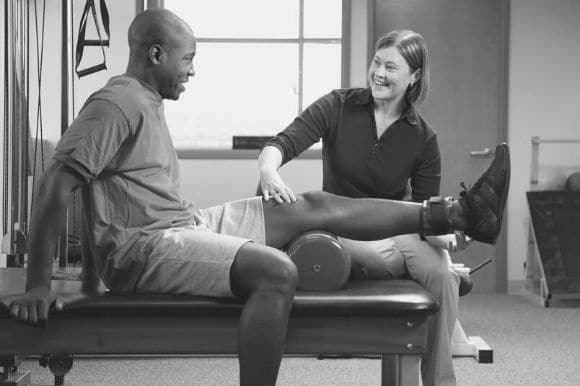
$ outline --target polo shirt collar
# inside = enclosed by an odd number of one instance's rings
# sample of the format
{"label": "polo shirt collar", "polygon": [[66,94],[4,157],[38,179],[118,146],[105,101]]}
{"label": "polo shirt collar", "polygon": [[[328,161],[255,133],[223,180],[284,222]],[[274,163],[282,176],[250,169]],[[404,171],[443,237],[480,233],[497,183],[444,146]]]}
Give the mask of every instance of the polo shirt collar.
{"label": "polo shirt collar", "polygon": [[407,111],[404,115],[404,117],[407,121],[408,123],[412,125],[416,125],[418,121],[417,114],[414,108],[413,107]]}
{"label": "polo shirt collar", "polygon": [[[347,102],[348,103],[358,105],[364,105],[371,104],[375,101],[372,96],[372,92],[370,88],[365,88],[354,94]],[[413,107],[405,112],[403,116],[407,121],[410,125],[416,125],[418,121],[417,113]]]}
{"label": "polo shirt collar", "polygon": [[134,75],[126,74],[121,75],[132,79],[136,81],[145,89],[150,93],[154,100],[161,103],[163,100],[162,96],[159,93],[156,89],[144,80]]}

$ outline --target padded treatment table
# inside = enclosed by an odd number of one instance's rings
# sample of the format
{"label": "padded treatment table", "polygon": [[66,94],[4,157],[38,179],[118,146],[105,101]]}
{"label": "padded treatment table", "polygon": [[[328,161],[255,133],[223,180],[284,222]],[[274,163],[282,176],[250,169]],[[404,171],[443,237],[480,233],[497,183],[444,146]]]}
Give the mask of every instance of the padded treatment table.
{"label": "padded treatment table", "polygon": [[[213,298],[185,296],[130,294],[105,292],[68,305],[60,312],[51,312],[47,328],[43,329],[17,323],[9,318],[8,311],[0,305],[0,366],[15,357],[47,355],[52,354],[55,359],[50,367],[55,375],[64,376],[72,362],[72,355],[120,355],[237,354],[236,340],[238,320],[243,304],[237,298]],[[377,354],[382,356],[382,385],[419,385],[419,357],[426,352],[428,316],[438,311],[438,305],[433,296],[412,280],[349,282],[344,290],[316,292],[300,292],[296,294],[289,324],[286,354]],[[0,296],[24,292],[25,271],[21,268],[2,268],[0,272]],[[53,289],[60,293],[69,294],[79,293],[80,282],[61,280],[52,282]]]}

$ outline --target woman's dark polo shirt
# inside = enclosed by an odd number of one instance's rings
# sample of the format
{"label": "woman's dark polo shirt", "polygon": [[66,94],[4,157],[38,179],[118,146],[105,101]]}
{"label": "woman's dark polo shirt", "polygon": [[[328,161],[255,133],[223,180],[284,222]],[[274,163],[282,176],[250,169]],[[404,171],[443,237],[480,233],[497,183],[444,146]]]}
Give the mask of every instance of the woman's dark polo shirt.
{"label": "woman's dark polo shirt", "polygon": [[394,199],[399,200],[405,196],[408,180],[410,179],[413,201],[420,201],[439,194],[441,166],[440,152],[435,131],[413,110],[393,123],[380,138],[377,138],[373,107],[373,98],[370,89],[355,88],[334,90],[313,103],[284,130],[266,144],[277,147],[283,154],[283,163],[287,162],[322,138],[323,170],[323,191],[354,198],[367,197]]}

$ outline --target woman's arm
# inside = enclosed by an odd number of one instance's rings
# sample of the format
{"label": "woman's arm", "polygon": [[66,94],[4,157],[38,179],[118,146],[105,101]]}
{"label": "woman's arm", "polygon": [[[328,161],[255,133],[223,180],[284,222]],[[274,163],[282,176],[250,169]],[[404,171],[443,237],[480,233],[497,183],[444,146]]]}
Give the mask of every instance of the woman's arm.
{"label": "woman's arm", "polygon": [[260,175],[260,186],[265,200],[268,201],[271,196],[279,203],[286,202],[290,203],[296,201],[296,198],[294,193],[283,181],[278,172],[279,167],[282,165],[282,160],[283,156],[278,147],[266,145],[262,150],[259,156],[258,162]]}
{"label": "woman's arm", "polygon": [[326,136],[331,129],[332,115],[338,113],[336,106],[338,98],[332,91],[313,103],[285,129],[265,144],[260,153],[258,161],[260,176],[260,185],[265,201],[272,197],[278,202],[292,202],[296,200],[294,193],[284,182],[277,171],[280,167]]}
{"label": "woman's arm", "polygon": [[433,133],[426,140],[422,151],[411,176],[411,186],[413,201],[420,202],[434,196],[438,196],[440,193],[441,169],[441,158],[440,151],[436,135]]}
{"label": "woman's arm", "polygon": [[340,110],[340,97],[332,92],[318,99],[309,106],[298,116],[281,132],[267,142],[265,146],[276,146],[282,155],[282,165],[289,161],[300,154],[322,138],[324,140],[332,129],[331,125],[333,115],[337,115]]}

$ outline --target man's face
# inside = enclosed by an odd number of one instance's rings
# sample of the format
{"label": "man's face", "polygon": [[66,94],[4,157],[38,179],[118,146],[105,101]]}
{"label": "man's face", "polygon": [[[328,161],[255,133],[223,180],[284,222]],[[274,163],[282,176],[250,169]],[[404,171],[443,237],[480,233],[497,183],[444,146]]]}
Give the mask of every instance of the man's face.
{"label": "man's face", "polygon": [[184,84],[188,81],[190,76],[194,76],[193,58],[196,52],[196,41],[194,36],[190,33],[185,33],[175,37],[172,45],[163,51],[164,56],[158,71],[158,82],[160,95],[165,99],[177,100],[182,92],[186,90]]}

